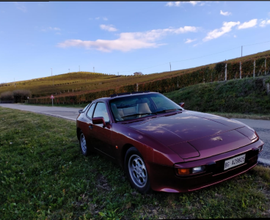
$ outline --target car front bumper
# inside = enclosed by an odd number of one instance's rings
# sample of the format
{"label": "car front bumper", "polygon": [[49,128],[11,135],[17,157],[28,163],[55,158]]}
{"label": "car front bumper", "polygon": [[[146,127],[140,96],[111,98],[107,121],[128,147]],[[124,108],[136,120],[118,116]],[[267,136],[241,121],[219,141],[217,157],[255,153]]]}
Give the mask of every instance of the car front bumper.
{"label": "car front bumper", "polygon": [[[148,164],[148,169],[150,176],[150,180],[151,186],[154,191],[168,192],[175,193],[193,191],[201,189],[224,181],[246,172],[256,166],[258,159],[259,151],[259,147],[264,145],[263,141],[259,140],[244,147],[239,148],[235,150],[218,155],[207,158],[176,164],[172,167],[167,167],[156,164]],[[176,167],[187,168],[202,166],[203,164],[206,168],[205,172],[183,176],[177,175],[176,171]],[[246,155],[244,163],[226,170],[224,170],[224,162],[229,159],[244,154]]]}

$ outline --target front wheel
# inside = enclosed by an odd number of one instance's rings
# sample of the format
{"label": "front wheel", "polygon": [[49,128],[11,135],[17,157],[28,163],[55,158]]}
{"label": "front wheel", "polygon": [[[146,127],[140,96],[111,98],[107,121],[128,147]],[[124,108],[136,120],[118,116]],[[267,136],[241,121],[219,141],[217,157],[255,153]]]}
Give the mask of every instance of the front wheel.
{"label": "front wheel", "polygon": [[89,154],[89,150],[87,146],[86,139],[83,133],[81,131],[80,133],[80,137],[79,135],[80,139],[79,137],[80,148],[83,155],[86,156]]}
{"label": "front wheel", "polygon": [[148,174],[147,169],[141,155],[138,150],[134,147],[130,147],[126,153],[125,158],[125,171],[132,186],[136,189],[141,193],[146,194],[144,193],[149,193],[151,190],[149,178]]}

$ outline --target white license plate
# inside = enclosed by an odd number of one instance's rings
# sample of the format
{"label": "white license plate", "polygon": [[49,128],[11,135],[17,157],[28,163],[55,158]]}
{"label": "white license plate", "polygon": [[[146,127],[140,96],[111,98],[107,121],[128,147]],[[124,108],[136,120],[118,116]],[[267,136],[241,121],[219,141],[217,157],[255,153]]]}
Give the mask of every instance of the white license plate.
{"label": "white license plate", "polygon": [[241,164],[244,164],[245,162],[245,157],[246,155],[244,154],[239,156],[238,156],[231,159],[225,160],[224,166],[224,170],[226,170],[233,167],[237,166]]}

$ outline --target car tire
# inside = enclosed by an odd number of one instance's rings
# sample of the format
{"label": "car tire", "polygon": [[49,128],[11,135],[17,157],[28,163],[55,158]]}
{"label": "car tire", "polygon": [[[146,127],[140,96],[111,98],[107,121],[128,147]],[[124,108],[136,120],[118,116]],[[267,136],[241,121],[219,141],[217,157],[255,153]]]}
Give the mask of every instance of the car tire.
{"label": "car tire", "polygon": [[88,156],[89,154],[89,150],[87,146],[86,139],[82,131],[81,131],[79,135],[79,142],[81,151],[84,156]]}
{"label": "car tire", "polygon": [[127,150],[124,163],[125,165],[125,172],[131,184],[131,186],[141,193],[144,194],[151,192],[151,190],[148,172],[144,162],[142,156],[139,152],[135,147],[132,147]]}

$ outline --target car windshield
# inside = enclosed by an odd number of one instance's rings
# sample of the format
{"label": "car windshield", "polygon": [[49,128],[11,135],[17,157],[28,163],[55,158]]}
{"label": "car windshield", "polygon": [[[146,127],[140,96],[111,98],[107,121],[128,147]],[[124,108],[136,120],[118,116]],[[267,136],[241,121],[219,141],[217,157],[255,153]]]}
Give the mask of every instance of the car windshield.
{"label": "car windshield", "polygon": [[161,94],[155,93],[151,93],[153,94],[135,95],[125,97],[121,97],[114,99],[110,101],[110,106],[112,110],[114,117],[116,121],[124,121],[132,119],[145,117],[151,115],[156,115],[162,113],[171,112],[179,110],[182,110],[182,108],[171,100]]}

